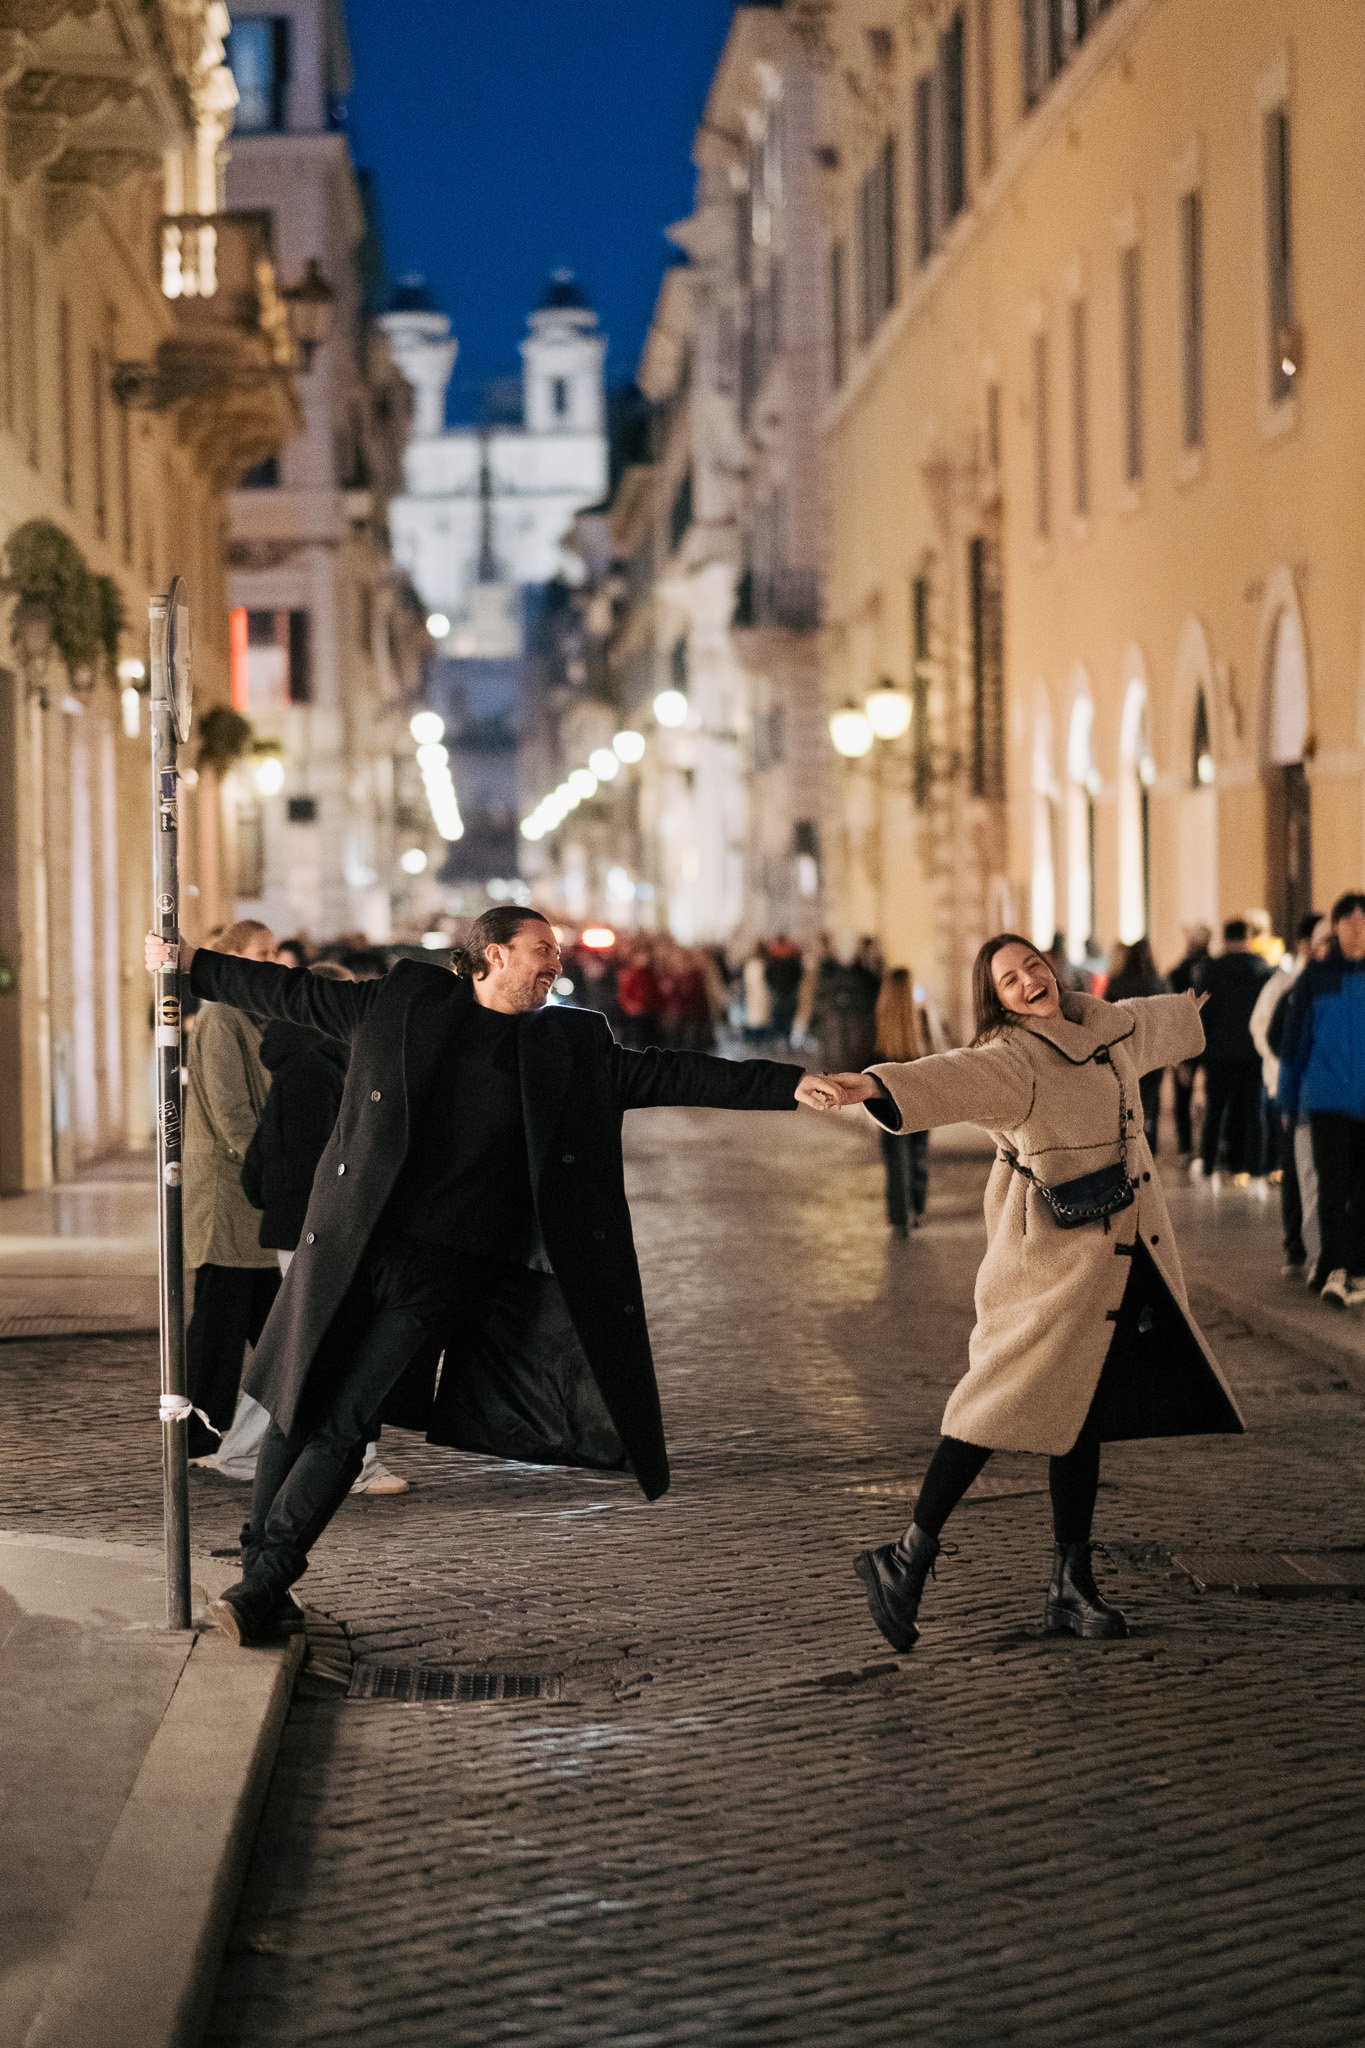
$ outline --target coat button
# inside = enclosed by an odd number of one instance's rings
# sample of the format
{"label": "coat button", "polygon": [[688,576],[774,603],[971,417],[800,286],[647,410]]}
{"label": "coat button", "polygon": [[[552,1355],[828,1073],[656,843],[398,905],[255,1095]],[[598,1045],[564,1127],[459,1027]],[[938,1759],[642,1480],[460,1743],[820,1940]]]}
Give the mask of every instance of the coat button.
{"label": "coat button", "polygon": [[1150,1241],[1154,1247],[1156,1245],[1160,1242],[1159,1234],[1154,1233]]}
{"label": "coat button", "polygon": [[570,1165],[574,1163],[575,1157],[574,1153],[566,1153],[562,1158],[562,1163],[566,1165]]}
{"label": "coat button", "polygon": [[315,1233],[308,1231],[305,1241],[310,1246],[315,1243]]}
{"label": "coat button", "polygon": [[623,1314],[628,1317],[633,1316],[636,1312],[635,1306],[629,1303],[624,1305],[623,1310]]}
{"label": "coat button", "polygon": [[1144,1172],[1142,1178],[1144,1182],[1150,1182],[1152,1176],[1150,1172]]}
{"label": "coat button", "polygon": [[346,1172],[346,1164],[343,1162],[337,1166],[337,1177],[343,1177]]}
{"label": "coat button", "polygon": [[378,1103],[381,1099],[381,1091],[376,1089],[371,1092],[370,1101]]}
{"label": "coat button", "polygon": [[595,1229],[592,1234],[594,1241],[601,1242],[605,1240],[606,1232],[601,1229]]}

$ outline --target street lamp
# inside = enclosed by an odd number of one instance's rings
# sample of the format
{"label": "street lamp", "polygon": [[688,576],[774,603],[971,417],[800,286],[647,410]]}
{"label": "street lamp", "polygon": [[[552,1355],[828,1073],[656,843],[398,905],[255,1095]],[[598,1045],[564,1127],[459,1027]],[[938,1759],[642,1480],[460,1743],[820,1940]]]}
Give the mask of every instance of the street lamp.
{"label": "street lamp", "polygon": [[903,736],[909,728],[912,716],[912,701],[908,692],[898,686],[888,677],[884,677],[878,686],[865,699],[866,718],[874,736],[879,740],[893,741]]}
{"label": "street lamp", "polygon": [[276,755],[266,755],[258,761],[254,771],[254,778],[257,789],[262,796],[270,797],[278,795],[284,787],[286,776],[284,763]]}
{"label": "street lamp", "polygon": [[642,734],[632,729],[625,729],[614,736],[613,749],[622,764],[633,765],[642,760],[646,750],[646,740]]}
{"label": "street lamp", "polygon": [[613,749],[602,747],[593,750],[589,756],[588,766],[600,782],[608,782],[615,779],[619,773],[621,765]]}
{"label": "street lamp", "polygon": [[426,618],[426,628],[430,636],[437,641],[445,640],[451,629],[451,622],[449,616],[439,611],[432,611]]}
{"label": "street lamp", "polygon": [[281,296],[288,309],[292,334],[299,353],[301,369],[306,373],[310,369],[316,352],[330,334],[335,313],[336,295],[319,268],[316,257],[310,258],[302,277],[293,285],[282,289]]}
{"label": "street lamp", "polygon": [[420,744],[433,744],[441,741],[445,731],[444,722],[440,714],[430,710],[422,710],[413,715],[408,725],[411,737]]}
{"label": "street lamp", "polygon": [[874,731],[867,714],[849,702],[830,716],[829,725],[831,739],[836,750],[842,757],[850,760],[865,757],[874,743]]}
{"label": "street lamp", "polygon": [[428,865],[428,856],[422,847],[409,847],[400,855],[400,865],[404,873],[414,877],[424,873]]}
{"label": "street lamp", "polygon": [[581,801],[586,800],[595,795],[598,787],[598,779],[590,770],[581,768],[573,770],[568,779],[570,791]]}
{"label": "street lamp", "polygon": [[677,689],[670,688],[658,693],[653,702],[654,717],[660,726],[670,729],[680,728],[686,723],[688,715],[688,701],[685,695]]}

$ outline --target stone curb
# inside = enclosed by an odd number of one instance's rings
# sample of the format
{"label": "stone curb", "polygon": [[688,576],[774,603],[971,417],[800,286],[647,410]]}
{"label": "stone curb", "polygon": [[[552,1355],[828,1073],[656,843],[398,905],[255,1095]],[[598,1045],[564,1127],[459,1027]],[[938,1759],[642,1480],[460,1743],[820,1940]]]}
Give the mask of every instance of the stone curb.
{"label": "stone curb", "polygon": [[277,1647],[243,1650],[217,1634],[197,1638],[92,1885],[58,1949],[49,1986],[25,2041],[25,2048],[192,2048],[204,2031],[296,1677],[306,1651],[302,1634]]}

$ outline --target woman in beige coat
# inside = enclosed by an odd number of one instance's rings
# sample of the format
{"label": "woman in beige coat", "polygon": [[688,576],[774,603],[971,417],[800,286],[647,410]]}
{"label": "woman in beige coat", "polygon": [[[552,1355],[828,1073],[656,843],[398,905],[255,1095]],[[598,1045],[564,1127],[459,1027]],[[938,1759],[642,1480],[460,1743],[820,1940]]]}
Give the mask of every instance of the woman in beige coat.
{"label": "woman in beige coat", "polygon": [[[1198,1056],[1204,1042],[1198,1000],[1186,994],[1111,1003],[1059,990],[1050,962],[1026,940],[1005,933],[983,946],[974,967],[975,1040],[970,1048],[833,1077],[845,1102],[861,1101],[885,1128],[909,1133],[955,1122],[977,1122],[994,1136],[998,1154],[986,1188],[987,1250],[978,1275],[968,1370],[946,1405],[941,1436],[904,1538],[857,1557],[876,1625],[896,1649],[907,1652],[918,1638],[917,1611],[945,1521],[995,1449],[1048,1455],[1056,1548],[1045,1612],[1046,1628],[1092,1638],[1122,1635],[1127,1624],[1095,1587],[1089,1548],[1102,1442],[1242,1429],[1240,1415],[1189,1309],[1171,1225],[1143,1132],[1139,1077]],[[1103,1218],[1061,1228],[1045,1193],[1107,1167],[1124,1206]]]}

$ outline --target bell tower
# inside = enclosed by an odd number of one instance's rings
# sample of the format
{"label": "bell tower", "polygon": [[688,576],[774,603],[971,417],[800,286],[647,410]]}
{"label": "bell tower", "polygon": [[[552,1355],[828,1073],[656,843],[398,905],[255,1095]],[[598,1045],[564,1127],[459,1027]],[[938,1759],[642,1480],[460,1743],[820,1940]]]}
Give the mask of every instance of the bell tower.
{"label": "bell tower", "polygon": [[571,271],[560,269],[553,272],[537,309],[530,315],[530,333],[520,346],[523,359],[523,417],[526,430],[533,435],[603,436],[605,432],[604,363],[606,340]]}

